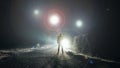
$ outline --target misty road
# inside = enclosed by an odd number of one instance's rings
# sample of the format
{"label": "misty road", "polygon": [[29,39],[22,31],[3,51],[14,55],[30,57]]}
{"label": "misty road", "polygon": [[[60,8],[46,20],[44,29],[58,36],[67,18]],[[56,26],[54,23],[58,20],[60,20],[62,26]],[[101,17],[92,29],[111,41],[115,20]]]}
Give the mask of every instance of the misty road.
{"label": "misty road", "polygon": [[87,59],[83,54],[77,55],[76,55],[73,53],[68,51],[68,52],[66,51],[65,53],[67,54],[63,57],[61,54],[58,58],[56,55],[56,51],[54,51],[54,49],[50,47],[47,47],[43,48],[43,47],[39,49],[30,49],[32,48],[21,49],[5,50],[1,50],[0,53],[1,60],[0,61],[0,66],[3,68],[96,68],[100,66],[102,64],[103,64],[109,68],[111,68],[111,66],[115,67],[115,66],[120,64],[116,64],[108,62],[101,61],[95,58],[89,57],[89,55]]}

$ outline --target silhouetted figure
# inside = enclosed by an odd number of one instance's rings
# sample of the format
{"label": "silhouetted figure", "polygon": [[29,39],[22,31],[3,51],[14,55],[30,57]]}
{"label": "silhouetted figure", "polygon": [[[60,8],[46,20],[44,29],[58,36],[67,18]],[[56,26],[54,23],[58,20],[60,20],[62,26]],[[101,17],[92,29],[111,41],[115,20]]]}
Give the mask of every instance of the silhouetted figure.
{"label": "silhouetted figure", "polygon": [[63,38],[62,34],[60,33],[57,37],[58,50],[57,55],[59,55],[60,51],[60,47],[62,50],[62,56],[64,52],[63,50],[63,46],[62,48],[61,42]]}

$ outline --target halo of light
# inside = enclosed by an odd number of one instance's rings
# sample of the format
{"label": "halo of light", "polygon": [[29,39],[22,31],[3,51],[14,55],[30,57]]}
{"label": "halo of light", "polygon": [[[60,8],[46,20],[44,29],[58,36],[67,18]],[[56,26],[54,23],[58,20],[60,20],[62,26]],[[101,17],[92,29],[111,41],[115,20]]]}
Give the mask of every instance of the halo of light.
{"label": "halo of light", "polygon": [[37,15],[39,14],[39,11],[38,10],[34,10],[34,14]]}
{"label": "halo of light", "polygon": [[64,38],[61,40],[61,44],[64,49],[70,48],[70,40],[66,38]]}
{"label": "halo of light", "polygon": [[79,20],[77,21],[76,22],[76,27],[81,27],[82,26],[82,22],[83,21]]}
{"label": "halo of light", "polygon": [[53,25],[58,25],[60,22],[59,16],[57,15],[51,15],[49,18],[50,24]]}
{"label": "halo of light", "polygon": [[[65,17],[62,11],[61,11],[57,9],[51,9],[46,12],[43,18],[44,25],[47,28],[47,30],[50,30],[50,31],[57,31],[63,27],[65,23]],[[56,19],[56,21],[54,21],[54,23],[53,23],[52,24],[50,23],[50,17],[51,17],[51,15],[55,15],[55,16],[58,16],[59,19],[55,18],[54,16],[53,19]],[[60,21],[58,22],[58,21]],[[52,20],[51,21],[52,21]],[[56,23],[55,23],[56,22]]]}

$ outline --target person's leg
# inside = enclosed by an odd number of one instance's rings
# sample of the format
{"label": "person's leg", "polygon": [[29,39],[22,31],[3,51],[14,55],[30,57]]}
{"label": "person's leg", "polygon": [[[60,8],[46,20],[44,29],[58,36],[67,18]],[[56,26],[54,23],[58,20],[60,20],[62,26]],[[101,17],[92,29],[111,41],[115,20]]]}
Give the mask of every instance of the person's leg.
{"label": "person's leg", "polygon": [[62,46],[61,45],[62,51],[62,55],[64,55],[64,51]]}
{"label": "person's leg", "polygon": [[59,55],[60,48],[60,44],[58,44],[58,50],[57,55]]}

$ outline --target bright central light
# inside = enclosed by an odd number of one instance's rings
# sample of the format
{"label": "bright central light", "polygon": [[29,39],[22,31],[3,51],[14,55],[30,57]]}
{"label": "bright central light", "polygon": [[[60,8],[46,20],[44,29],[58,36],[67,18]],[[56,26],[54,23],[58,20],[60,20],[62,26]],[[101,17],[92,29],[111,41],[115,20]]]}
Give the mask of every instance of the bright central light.
{"label": "bright central light", "polygon": [[37,15],[39,14],[39,11],[38,10],[34,10],[34,14]]}
{"label": "bright central light", "polygon": [[60,20],[58,16],[57,15],[54,15],[50,16],[49,20],[52,25],[58,25]]}
{"label": "bright central light", "polygon": [[64,37],[61,41],[61,45],[62,45],[64,49],[69,48],[70,48],[70,43],[69,39],[65,38]]}
{"label": "bright central light", "polygon": [[77,28],[78,27],[81,27],[82,25],[82,21],[78,20],[76,23]]}

